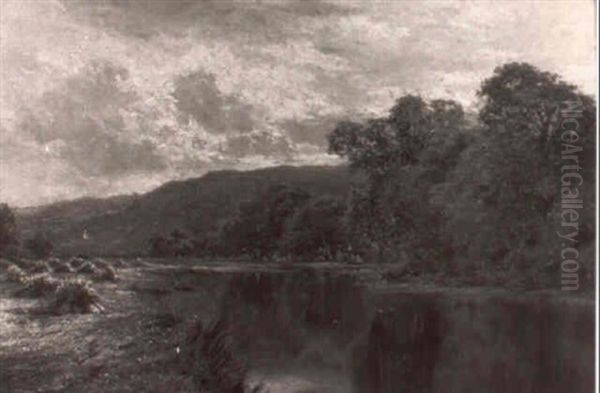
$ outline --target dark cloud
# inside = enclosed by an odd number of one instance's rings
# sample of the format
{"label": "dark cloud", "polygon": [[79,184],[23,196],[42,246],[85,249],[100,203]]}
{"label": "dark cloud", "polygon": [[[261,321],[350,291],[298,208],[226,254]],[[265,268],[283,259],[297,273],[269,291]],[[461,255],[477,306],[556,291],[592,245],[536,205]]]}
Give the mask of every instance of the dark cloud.
{"label": "dark cloud", "polygon": [[323,116],[319,117],[306,119],[291,119],[280,122],[279,126],[287,132],[294,143],[307,143],[319,146],[326,146],[326,135],[330,133],[334,128],[336,123],[341,119],[336,116]]}
{"label": "dark cloud", "polygon": [[136,94],[125,89],[121,86],[129,77],[126,69],[107,62],[94,62],[79,73],[69,78],[55,88],[43,94],[40,100],[21,110],[19,118],[19,128],[38,144],[55,146],[58,156],[79,170],[82,174],[90,176],[116,176],[136,172],[144,172],[156,170],[164,167],[164,162],[155,151],[154,146],[141,135],[136,135],[126,131],[123,110],[138,99]]}
{"label": "dark cloud", "polygon": [[211,37],[227,38],[251,36],[253,40],[261,39],[279,41],[298,33],[299,17],[321,18],[332,15],[347,15],[355,11],[341,3],[337,4],[317,0],[272,2],[268,1],[242,2],[215,0],[170,0],[166,1],[146,0],[101,0],[89,2],[62,0],[64,6],[81,19],[91,24],[116,31],[125,35],[147,39],[157,34],[168,33],[175,35],[183,34],[192,27],[198,35],[204,38]]}
{"label": "dark cloud", "polygon": [[180,119],[186,122],[192,118],[209,132],[218,134],[225,133],[240,132],[244,133],[252,130],[254,123],[252,116],[252,107],[240,101],[237,97],[229,95],[223,95],[217,87],[214,76],[207,73],[202,70],[200,70],[178,77],[174,83],[175,87],[172,94],[175,100]]}
{"label": "dark cloud", "polygon": [[222,152],[232,157],[241,158],[248,156],[261,155],[276,158],[290,158],[295,151],[295,147],[286,135],[279,135],[266,131],[261,131],[248,134],[230,137],[227,141],[226,145]]}

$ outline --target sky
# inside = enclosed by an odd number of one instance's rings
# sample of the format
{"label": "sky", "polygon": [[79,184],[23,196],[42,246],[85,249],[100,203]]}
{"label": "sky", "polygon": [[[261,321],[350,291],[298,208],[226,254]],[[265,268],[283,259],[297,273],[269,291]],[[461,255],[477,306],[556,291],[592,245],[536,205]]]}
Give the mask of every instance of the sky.
{"label": "sky", "polygon": [[145,192],[169,180],[200,176],[208,171],[222,169],[247,169],[277,165],[339,164],[340,159],[327,154],[325,137],[339,119],[363,119],[384,114],[401,94],[416,93],[428,98],[452,98],[471,110],[477,107],[476,92],[481,80],[491,75],[495,67],[509,61],[525,61],[558,74],[590,95],[596,91],[594,0],[570,1],[343,1],[279,1],[99,0],[95,2],[71,0],[0,0],[0,201],[16,206],[29,206],[85,196],[101,197],[118,194]]}

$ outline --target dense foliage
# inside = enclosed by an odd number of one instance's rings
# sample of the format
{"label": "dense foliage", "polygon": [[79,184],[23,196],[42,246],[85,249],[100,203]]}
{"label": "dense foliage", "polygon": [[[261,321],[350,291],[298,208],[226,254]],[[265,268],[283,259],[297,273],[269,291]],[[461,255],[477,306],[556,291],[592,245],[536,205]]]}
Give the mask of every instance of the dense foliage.
{"label": "dense foliage", "polygon": [[3,203],[0,206],[0,255],[6,255],[10,250],[10,248],[18,243],[16,226],[15,217],[12,211],[7,204]]}
{"label": "dense foliage", "polygon": [[26,240],[25,247],[31,252],[34,257],[39,259],[48,257],[52,254],[54,246],[49,238],[45,233],[39,231],[31,238]]}

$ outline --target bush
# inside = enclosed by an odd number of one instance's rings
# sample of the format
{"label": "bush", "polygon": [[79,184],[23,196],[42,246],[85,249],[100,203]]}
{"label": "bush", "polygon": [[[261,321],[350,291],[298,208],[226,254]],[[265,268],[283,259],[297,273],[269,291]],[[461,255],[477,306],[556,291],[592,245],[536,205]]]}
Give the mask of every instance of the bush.
{"label": "bush", "polygon": [[93,289],[89,281],[81,279],[77,279],[73,280],[66,280],[61,283],[56,290],[52,306],[54,310],[60,313],[88,313],[96,309],[101,311],[103,309],[99,302],[100,298]]}
{"label": "bush", "polygon": [[200,321],[196,322],[189,331],[184,348],[187,352],[185,361],[197,389],[201,391],[227,393],[258,393],[263,392],[262,386],[249,387],[247,383],[247,367],[234,355],[229,331],[224,321],[221,319],[206,329]]}
{"label": "bush", "polygon": [[28,239],[25,243],[25,247],[37,258],[46,258],[52,254],[54,247],[52,243],[46,234],[41,232],[37,232],[32,238]]}
{"label": "bush", "polygon": [[12,264],[7,268],[6,272],[6,276],[8,281],[21,284],[25,283],[25,282],[27,278],[27,274],[21,268],[16,265]]}
{"label": "bush", "polygon": [[0,255],[7,255],[10,248],[18,244],[16,222],[15,217],[12,211],[6,203],[0,203]]}
{"label": "bush", "polygon": [[39,274],[25,279],[24,283],[23,281],[24,287],[17,293],[20,295],[25,295],[35,297],[42,297],[50,295],[54,293],[60,284],[60,281],[52,277],[47,274]]}
{"label": "bush", "polygon": [[111,266],[107,264],[104,268],[100,269],[95,273],[93,277],[95,281],[116,281],[117,278],[115,269]]}

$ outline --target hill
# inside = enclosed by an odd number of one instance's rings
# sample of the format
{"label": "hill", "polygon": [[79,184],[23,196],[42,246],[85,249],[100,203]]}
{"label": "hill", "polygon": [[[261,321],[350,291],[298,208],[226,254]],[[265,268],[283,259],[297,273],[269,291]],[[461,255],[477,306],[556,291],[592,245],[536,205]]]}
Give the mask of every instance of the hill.
{"label": "hill", "polygon": [[357,180],[346,167],[317,166],[297,167],[283,166],[249,171],[227,171],[211,172],[202,177],[171,182],[145,194],[119,196],[102,199],[85,198],[38,207],[17,209],[15,213],[22,238],[30,237],[37,229],[46,232],[55,244],[57,255],[85,254],[90,255],[138,255],[147,253],[149,237],[169,233],[176,228],[192,234],[198,234],[215,229],[221,221],[237,209],[238,204],[253,197],[262,189],[271,185],[283,183],[303,188],[314,195],[326,195],[345,196],[352,182]]}

